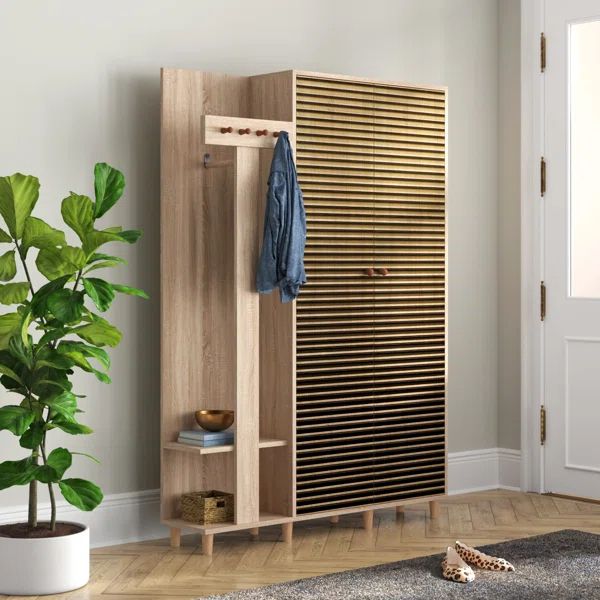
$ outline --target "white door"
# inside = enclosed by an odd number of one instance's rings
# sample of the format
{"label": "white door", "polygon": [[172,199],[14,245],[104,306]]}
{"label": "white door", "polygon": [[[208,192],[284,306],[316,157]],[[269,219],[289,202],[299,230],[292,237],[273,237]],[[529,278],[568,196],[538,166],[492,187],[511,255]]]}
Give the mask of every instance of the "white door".
{"label": "white door", "polygon": [[600,0],[545,0],[546,69],[543,78],[544,94],[544,151],[547,168],[546,192],[543,199],[544,223],[544,274],[547,301],[546,316],[543,326],[544,350],[544,400],[547,411],[547,434],[544,457],[545,491],[600,500]]}

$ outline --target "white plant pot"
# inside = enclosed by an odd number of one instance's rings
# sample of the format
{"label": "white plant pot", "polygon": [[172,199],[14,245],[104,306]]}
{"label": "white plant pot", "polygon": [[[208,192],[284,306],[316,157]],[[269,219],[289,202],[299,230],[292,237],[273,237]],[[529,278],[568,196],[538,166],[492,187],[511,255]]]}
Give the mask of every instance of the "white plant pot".
{"label": "white plant pot", "polygon": [[0,594],[11,595],[41,595],[62,593],[82,587],[88,583],[90,568],[90,552],[89,529],[83,526],[84,530],[71,535],[58,537],[33,539],[0,537]]}

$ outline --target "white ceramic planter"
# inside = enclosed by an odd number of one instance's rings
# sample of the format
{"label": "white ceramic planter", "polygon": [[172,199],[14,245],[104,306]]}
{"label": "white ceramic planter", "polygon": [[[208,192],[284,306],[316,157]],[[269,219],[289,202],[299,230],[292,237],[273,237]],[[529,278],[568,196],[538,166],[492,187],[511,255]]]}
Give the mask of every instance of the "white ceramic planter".
{"label": "white ceramic planter", "polygon": [[0,594],[13,595],[43,595],[60,593],[80,588],[89,582],[90,558],[89,530],[86,526],[81,532],[66,536],[50,538],[29,539],[0,537]]}

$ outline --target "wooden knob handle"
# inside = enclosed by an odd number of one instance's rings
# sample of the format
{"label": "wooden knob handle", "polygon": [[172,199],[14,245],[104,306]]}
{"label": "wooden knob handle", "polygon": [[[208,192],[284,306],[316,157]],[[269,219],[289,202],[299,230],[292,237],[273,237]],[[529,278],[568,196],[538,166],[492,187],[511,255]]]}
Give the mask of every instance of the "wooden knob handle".
{"label": "wooden knob handle", "polygon": [[268,130],[266,129],[262,130],[257,130],[256,133],[257,136],[266,136],[268,134]]}
{"label": "wooden knob handle", "polygon": [[389,270],[387,268],[383,267],[379,268],[378,267],[377,271],[380,275],[385,276],[386,276],[389,274]]}
{"label": "wooden knob handle", "polygon": [[229,127],[221,127],[220,131],[221,131],[222,134],[229,133],[230,133],[234,130],[233,129],[230,125]]}
{"label": "wooden knob handle", "polygon": [[373,277],[375,273],[375,271],[373,268],[369,267],[370,268],[366,268],[364,272],[369,277]]}
{"label": "wooden knob handle", "polygon": [[243,129],[239,129],[238,132],[240,135],[249,134],[250,134],[251,131],[250,128],[247,128]]}
{"label": "wooden knob handle", "polygon": [[278,137],[280,132],[278,131],[274,131],[273,133],[273,137],[277,138]]}

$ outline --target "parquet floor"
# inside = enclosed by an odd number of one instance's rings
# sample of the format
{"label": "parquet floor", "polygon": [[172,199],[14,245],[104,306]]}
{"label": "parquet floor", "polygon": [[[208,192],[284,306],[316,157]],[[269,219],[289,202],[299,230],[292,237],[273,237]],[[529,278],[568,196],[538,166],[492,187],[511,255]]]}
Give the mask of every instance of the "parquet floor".
{"label": "parquet floor", "polygon": [[158,600],[198,598],[208,594],[252,587],[388,562],[440,552],[457,538],[474,545],[535,535],[567,528],[579,529],[600,534],[600,505],[509,491],[491,491],[451,497],[441,502],[440,519],[430,521],[426,505],[411,505],[399,516],[392,510],[376,511],[373,532],[364,532],[360,515],[342,517],[336,526],[323,519],[295,525],[293,543],[289,545],[280,541],[280,526],[262,529],[259,541],[251,541],[248,532],[215,535],[214,556],[208,557],[200,554],[198,537],[193,535],[182,538],[182,548],[171,549],[167,540],[129,544],[92,550],[92,582],[84,589],[60,596],[44,596],[48,599]]}

